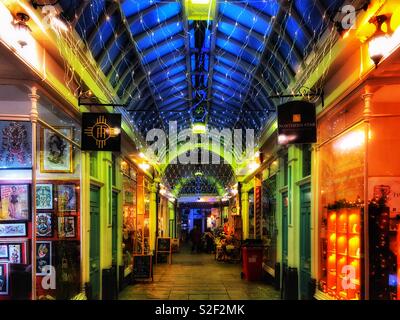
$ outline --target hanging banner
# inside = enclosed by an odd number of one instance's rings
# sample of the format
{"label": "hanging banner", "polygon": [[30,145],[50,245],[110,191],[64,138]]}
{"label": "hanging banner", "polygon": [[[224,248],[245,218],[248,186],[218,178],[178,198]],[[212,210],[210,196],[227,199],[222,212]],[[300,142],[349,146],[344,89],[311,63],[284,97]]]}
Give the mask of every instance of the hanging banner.
{"label": "hanging banner", "polygon": [[279,106],[278,107],[278,143],[282,145],[293,144],[308,144],[317,142],[316,113],[315,105],[311,103],[303,101],[292,101]]}
{"label": "hanging banner", "polygon": [[82,113],[82,139],[81,143],[82,151],[105,151],[120,152],[121,148],[121,114],[101,113]]}

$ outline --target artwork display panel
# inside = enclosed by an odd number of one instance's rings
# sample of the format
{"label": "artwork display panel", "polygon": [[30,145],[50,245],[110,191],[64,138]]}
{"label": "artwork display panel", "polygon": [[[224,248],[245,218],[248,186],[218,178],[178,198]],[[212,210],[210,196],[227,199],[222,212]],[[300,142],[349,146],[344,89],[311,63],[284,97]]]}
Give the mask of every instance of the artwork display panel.
{"label": "artwork display panel", "polygon": [[65,184],[63,185],[58,185],[57,189],[58,209],[59,212],[76,212],[77,208],[76,186],[73,184]]}
{"label": "artwork display panel", "polygon": [[32,127],[30,122],[12,121],[0,121],[0,169],[32,169]]}
{"label": "artwork display panel", "polygon": [[39,237],[52,237],[53,235],[53,217],[52,213],[44,212],[38,212],[36,218],[36,235]]}
{"label": "artwork display panel", "polygon": [[1,223],[0,226],[0,237],[26,237],[27,235],[27,226],[25,222],[22,222],[18,223]]}
{"label": "artwork display panel", "polygon": [[52,210],[53,208],[53,185],[51,184],[37,184],[36,187],[36,208],[39,210]]}
{"label": "artwork display panel", "polygon": [[[73,173],[73,147],[71,143],[55,132],[46,128],[41,128],[40,151],[40,171],[44,173]],[[55,129],[65,136],[71,139],[73,138],[73,128],[69,127],[55,127]]]}
{"label": "artwork display panel", "polygon": [[45,275],[49,274],[46,271],[46,266],[51,266],[52,264],[52,243],[49,241],[37,241],[36,244],[36,274],[39,275]]}
{"label": "artwork display panel", "polygon": [[11,185],[1,185],[0,188],[1,210],[0,220],[6,221],[15,220],[29,220],[30,216],[30,200],[29,185],[25,184],[15,184]]}
{"label": "artwork display panel", "polygon": [[0,295],[8,295],[8,286],[9,278],[8,267],[8,263],[0,263]]}

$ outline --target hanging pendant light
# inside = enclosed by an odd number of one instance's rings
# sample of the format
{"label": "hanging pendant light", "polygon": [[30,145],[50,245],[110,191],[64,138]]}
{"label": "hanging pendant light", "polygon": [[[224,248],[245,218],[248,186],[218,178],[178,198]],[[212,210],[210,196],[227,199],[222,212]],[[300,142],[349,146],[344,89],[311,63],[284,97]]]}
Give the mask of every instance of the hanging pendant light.
{"label": "hanging pendant light", "polygon": [[27,24],[27,20],[28,22],[30,18],[27,14],[20,12],[18,12],[14,21],[15,34],[17,41],[17,42],[21,47],[22,48],[28,44],[29,34],[32,31]]}
{"label": "hanging pendant light", "polygon": [[374,63],[376,68],[380,62],[388,53],[390,46],[390,38],[387,32],[387,16],[383,15],[378,16],[374,17],[369,21],[377,26],[377,30],[373,37],[370,40],[368,46],[369,55],[371,59]]}

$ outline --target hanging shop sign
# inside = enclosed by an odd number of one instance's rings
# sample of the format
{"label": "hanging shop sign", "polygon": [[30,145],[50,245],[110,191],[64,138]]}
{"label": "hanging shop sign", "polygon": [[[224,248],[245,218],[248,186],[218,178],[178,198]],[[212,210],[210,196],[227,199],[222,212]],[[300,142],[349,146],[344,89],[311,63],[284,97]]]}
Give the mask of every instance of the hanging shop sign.
{"label": "hanging shop sign", "polygon": [[121,148],[121,114],[101,113],[82,113],[82,151],[107,151],[120,152]]}
{"label": "hanging shop sign", "polygon": [[282,145],[293,144],[300,144],[317,143],[316,113],[316,109],[314,104],[303,101],[292,101],[278,106],[278,143]]}

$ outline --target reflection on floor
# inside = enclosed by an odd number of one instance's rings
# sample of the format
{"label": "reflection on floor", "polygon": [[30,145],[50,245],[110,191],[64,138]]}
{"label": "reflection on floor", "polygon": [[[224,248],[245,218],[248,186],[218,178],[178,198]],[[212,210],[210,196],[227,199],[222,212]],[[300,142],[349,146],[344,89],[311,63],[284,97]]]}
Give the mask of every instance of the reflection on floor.
{"label": "reflection on floor", "polygon": [[241,279],[240,275],[241,271],[241,263],[234,264],[215,261],[214,255],[202,254],[191,254],[186,249],[184,252],[173,254],[173,265],[163,264],[156,264],[154,271],[154,282],[140,283],[125,288],[119,295],[119,300],[144,300],[151,299],[174,300],[276,300],[280,299],[280,293],[270,286],[264,283],[254,282],[250,282]]}

